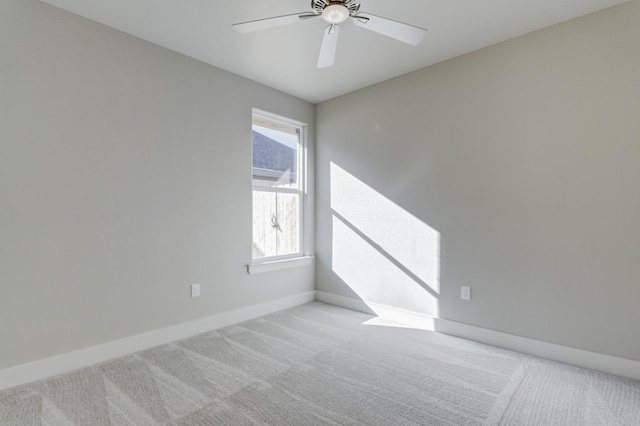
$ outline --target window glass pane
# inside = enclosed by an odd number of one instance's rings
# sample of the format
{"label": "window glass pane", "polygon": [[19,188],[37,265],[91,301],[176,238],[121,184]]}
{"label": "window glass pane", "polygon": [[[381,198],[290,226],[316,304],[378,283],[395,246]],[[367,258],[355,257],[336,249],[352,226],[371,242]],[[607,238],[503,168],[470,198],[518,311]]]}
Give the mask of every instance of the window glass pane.
{"label": "window glass pane", "polygon": [[300,194],[269,192],[253,190],[253,257],[257,258],[293,254],[300,252],[299,238],[300,232],[299,226],[300,204]]}
{"label": "window glass pane", "polygon": [[253,258],[257,258],[273,256],[277,255],[276,246],[276,230],[272,225],[272,219],[276,213],[276,201],[277,193],[271,192],[253,191],[253,242],[252,246],[253,254]]}
{"label": "window glass pane", "polygon": [[296,253],[300,251],[299,246],[299,218],[300,194],[283,193],[279,193],[276,200],[277,218],[276,246],[278,255],[284,255]]}
{"label": "window glass pane", "polygon": [[299,188],[298,163],[299,154],[300,130],[296,127],[274,122],[255,116],[252,128],[253,160],[253,185],[258,186],[288,188]]}
{"label": "window glass pane", "polygon": [[267,113],[263,115],[254,112],[252,124],[252,154],[253,210],[253,230],[252,251],[253,259],[265,259],[301,255],[303,246],[302,237],[304,182],[303,146],[304,126],[284,118],[280,119]]}

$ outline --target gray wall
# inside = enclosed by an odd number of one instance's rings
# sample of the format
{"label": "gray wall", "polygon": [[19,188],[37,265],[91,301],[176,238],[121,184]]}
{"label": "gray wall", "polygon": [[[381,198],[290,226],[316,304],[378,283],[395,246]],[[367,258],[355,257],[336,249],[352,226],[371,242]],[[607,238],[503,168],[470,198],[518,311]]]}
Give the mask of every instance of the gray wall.
{"label": "gray wall", "polygon": [[[640,1],[632,2],[523,36],[317,105],[317,290],[385,304],[491,329],[640,361],[640,307],[640,64]],[[460,301],[460,285],[472,285],[472,302]],[[372,194],[359,200],[350,196],[356,187],[369,187]],[[420,255],[411,251],[431,253],[420,271]],[[412,228],[420,233],[412,240]]]}
{"label": "gray wall", "polygon": [[[300,100],[33,0],[0,0],[0,369],[112,340],[313,289],[313,266],[251,276],[244,269],[251,257],[251,108],[255,107],[313,124],[314,106]],[[189,284],[202,283],[202,297],[189,299]]]}

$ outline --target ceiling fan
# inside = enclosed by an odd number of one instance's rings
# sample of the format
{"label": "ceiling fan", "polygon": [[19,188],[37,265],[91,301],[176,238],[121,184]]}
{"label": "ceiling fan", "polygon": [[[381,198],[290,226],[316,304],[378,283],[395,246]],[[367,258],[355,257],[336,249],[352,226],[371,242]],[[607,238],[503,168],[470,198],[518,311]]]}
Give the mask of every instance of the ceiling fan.
{"label": "ceiling fan", "polygon": [[233,28],[242,33],[252,32],[318,17],[322,17],[329,25],[324,30],[317,67],[322,68],[331,67],[334,63],[340,24],[351,18],[352,22],[357,26],[395,39],[414,46],[421,42],[427,33],[425,29],[371,14],[364,14],[359,12],[361,6],[354,0],[311,0],[311,11],[256,20],[233,24]]}

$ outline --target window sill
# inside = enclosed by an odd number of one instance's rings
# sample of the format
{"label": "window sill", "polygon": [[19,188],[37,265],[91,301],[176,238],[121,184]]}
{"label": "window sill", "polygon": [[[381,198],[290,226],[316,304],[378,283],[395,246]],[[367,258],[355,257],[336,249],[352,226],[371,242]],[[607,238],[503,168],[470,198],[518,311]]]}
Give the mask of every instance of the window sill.
{"label": "window sill", "polygon": [[274,261],[269,261],[247,265],[247,272],[250,274],[254,274],[273,271],[290,268],[304,266],[312,264],[314,257],[312,256],[303,256],[294,258]]}

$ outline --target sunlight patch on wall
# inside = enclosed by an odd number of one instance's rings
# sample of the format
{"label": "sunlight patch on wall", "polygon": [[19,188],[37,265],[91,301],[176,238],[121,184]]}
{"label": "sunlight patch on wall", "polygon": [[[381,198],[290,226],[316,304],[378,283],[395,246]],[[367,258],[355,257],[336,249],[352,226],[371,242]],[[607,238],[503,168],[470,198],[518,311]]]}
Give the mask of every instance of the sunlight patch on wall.
{"label": "sunlight patch on wall", "polygon": [[371,241],[390,257],[436,293],[440,293],[440,233],[332,162],[330,166],[331,178],[331,206],[334,212]]}
{"label": "sunlight patch on wall", "polygon": [[[433,294],[422,284],[413,278],[403,270],[402,266],[395,263],[334,214],[333,221],[332,269],[364,302],[372,302],[438,317],[438,302],[437,295]],[[372,310],[378,314],[374,306],[370,306]]]}

